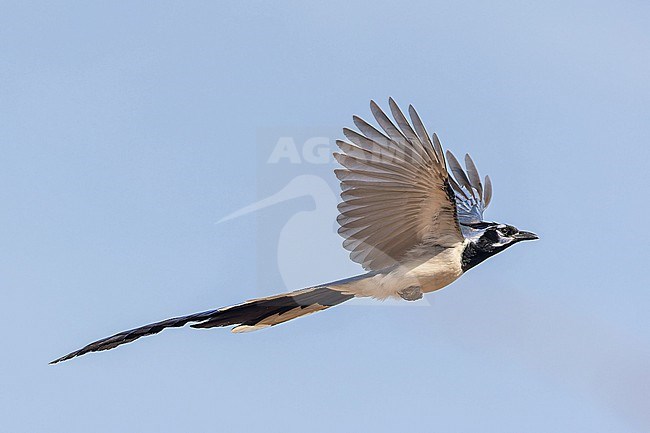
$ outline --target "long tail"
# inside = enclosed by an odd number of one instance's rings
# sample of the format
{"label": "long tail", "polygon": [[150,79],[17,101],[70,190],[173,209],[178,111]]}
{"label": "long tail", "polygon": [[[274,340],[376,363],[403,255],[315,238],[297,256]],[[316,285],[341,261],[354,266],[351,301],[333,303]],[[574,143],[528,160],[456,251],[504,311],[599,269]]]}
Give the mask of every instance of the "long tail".
{"label": "long tail", "polygon": [[53,364],[92,352],[107,350],[134,341],[138,338],[159,333],[166,328],[184,326],[189,323],[196,323],[190,326],[197,328],[221,327],[235,325],[231,332],[246,332],[264,328],[332,307],[353,298],[354,294],[324,286],[318,286],[278,295],[246,301],[241,304],[169,319],[119,333],[109,337],[93,342],[78,350],[61,357],[51,362]]}

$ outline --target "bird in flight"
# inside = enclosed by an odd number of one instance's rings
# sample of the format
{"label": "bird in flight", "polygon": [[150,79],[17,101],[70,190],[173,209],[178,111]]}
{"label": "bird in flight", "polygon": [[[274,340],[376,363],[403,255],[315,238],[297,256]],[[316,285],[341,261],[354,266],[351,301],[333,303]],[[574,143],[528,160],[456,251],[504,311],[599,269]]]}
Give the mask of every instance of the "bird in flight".
{"label": "bird in flight", "polygon": [[350,258],[368,271],[360,275],[287,293],[250,300],[236,305],[169,319],[128,330],[94,342],[51,362],[53,364],[92,352],[107,350],[168,328],[190,324],[194,328],[208,328],[234,325],[232,332],[248,332],[268,327],[335,306],[356,297],[369,297],[381,300],[392,298],[414,301],[429,293],[449,285],[470,269],[492,256],[521,241],[539,239],[534,233],[519,230],[511,225],[484,221],[483,214],[492,197],[492,185],[488,175],[482,182],[471,156],[465,155],[465,170],[451,152],[444,153],[437,134],[429,135],[415,109],[409,105],[409,121],[391,97],[389,104],[392,121],[373,100],[370,104],[371,112],[383,132],[355,115],[353,120],[359,132],[346,128],[342,129],[347,141],[340,140],[336,142],[341,152],[333,154],[343,168],[334,171],[340,181],[342,202],[338,206],[339,234],[344,238],[343,245],[350,253]]}

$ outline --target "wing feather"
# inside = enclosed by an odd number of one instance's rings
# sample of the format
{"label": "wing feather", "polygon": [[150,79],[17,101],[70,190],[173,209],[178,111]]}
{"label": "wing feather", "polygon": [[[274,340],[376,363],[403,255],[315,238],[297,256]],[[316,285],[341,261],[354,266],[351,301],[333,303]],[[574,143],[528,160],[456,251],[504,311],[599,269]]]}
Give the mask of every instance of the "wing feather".
{"label": "wing feather", "polygon": [[449,151],[446,152],[449,166],[458,184],[464,188],[475,198],[475,195],[470,182],[467,176],[455,156]]}
{"label": "wing feather", "polygon": [[491,201],[492,197],[492,185],[490,177],[487,174],[485,177],[485,188],[483,202],[484,200],[484,208],[488,207]]}
{"label": "wing feather", "polygon": [[350,251],[350,258],[370,270],[378,270],[393,266],[405,258],[408,253],[424,241],[444,246],[450,246],[464,240],[458,223],[456,205],[441,144],[435,134],[430,138],[420,118],[413,107],[409,106],[410,123],[393,99],[389,99],[389,107],[394,121],[389,118],[373,100],[369,106],[383,133],[357,116],[352,118],[360,133],[344,128],[344,134],[350,143],[340,140],[336,143],[342,152],[334,155],[343,168],[334,171],[341,184],[343,202],[339,204],[339,233],[345,238],[344,247]]}
{"label": "wing feather", "polygon": [[472,186],[477,192],[479,198],[483,198],[483,188],[478,171],[470,155],[466,153],[465,158],[465,164],[467,169],[467,173]]}
{"label": "wing feather", "polygon": [[433,141],[434,150],[437,156],[441,168],[445,168],[445,160],[443,151],[442,146],[438,137],[436,133],[433,133],[432,137]]}
{"label": "wing feather", "polygon": [[469,200],[469,198],[465,192],[463,190],[453,178],[454,177],[449,177],[449,181],[456,195],[461,195],[467,200]]}
{"label": "wing feather", "polygon": [[[450,168],[453,174],[453,178],[449,178],[452,188],[455,194],[459,222],[464,225],[481,222],[483,219],[483,215],[490,202],[492,195],[492,185],[489,177],[485,176],[485,185],[481,182],[478,170],[470,155],[466,154],[464,159],[466,168],[465,171],[452,153],[447,150],[447,157]],[[470,230],[463,227],[463,232],[467,236]]]}
{"label": "wing feather", "polygon": [[435,166],[445,166],[441,162],[441,160],[436,151],[433,142],[429,136],[427,131],[418,114],[412,105],[409,105],[409,115],[413,122],[418,138],[425,146],[425,148],[431,159],[435,161],[438,164]]}
{"label": "wing feather", "polygon": [[389,98],[389,106],[392,115],[402,132],[404,137],[406,137],[413,146],[416,146],[420,141],[415,132],[402,112],[393,99],[394,98]]}

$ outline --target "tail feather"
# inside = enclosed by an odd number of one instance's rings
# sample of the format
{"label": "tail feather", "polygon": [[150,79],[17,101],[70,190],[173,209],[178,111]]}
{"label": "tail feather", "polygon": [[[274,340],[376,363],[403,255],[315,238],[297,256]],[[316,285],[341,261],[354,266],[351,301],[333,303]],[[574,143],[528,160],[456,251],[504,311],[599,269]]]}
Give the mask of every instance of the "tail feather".
{"label": "tail feather", "polygon": [[[331,289],[327,287],[317,287],[266,298],[258,299],[221,310],[221,314],[216,315],[203,322],[191,325],[194,328],[203,328],[220,327],[235,324],[242,326],[253,326],[263,323],[271,326],[313,312],[306,307],[319,307],[325,309],[351,299],[354,295]],[[297,315],[288,313],[298,308],[305,313]],[[276,320],[271,320],[274,316],[278,316]]]}
{"label": "tail feather", "polygon": [[232,331],[237,332],[251,331],[274,325],[340,304],[354,297],[354,294],[344,292],[328,287],[313,287],[279,295],[247,301],[241,304],[169,319],[150,324],[130,330],[121,332],[112,336],[93,342],[78,350],[50,362],[54,364],[88,353],[112,349],[120,345],[132,342],[142,337],[159,333],[166,328],[184,326],[189,323],[195,323],[192,328],[206,328],[236,325]]}

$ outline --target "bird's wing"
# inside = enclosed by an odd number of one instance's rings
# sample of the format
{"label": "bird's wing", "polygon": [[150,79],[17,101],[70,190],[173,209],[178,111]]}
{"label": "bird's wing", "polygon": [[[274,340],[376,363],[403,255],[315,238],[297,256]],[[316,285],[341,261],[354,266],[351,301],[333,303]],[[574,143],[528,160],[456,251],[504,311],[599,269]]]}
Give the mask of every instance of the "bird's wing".
{"label": "bird's wing", "polygon": [[379,270],[396,265],[415,247],[423,242],[443,246],[450,246],[464,240],[459,225],[454,193],[450,183],[443,151],[437,135],[429,136],[419,116],[413,107],[409,106],[410,123],[391,97],[388,102],[397,127],[375,102],[371,101],[371,111],[385,134],[358,117],[352,117],[360,133],[346,128],[343,132],[349,141],[336,141],[342,153],[335,153],[335,158],[345,168],[334,170],[341,184],[343,202],[339,204],[339,233],[345,238],[343,245],[350,253],[351,259],[369,270]]}
{"label": "bird's wing", "polygon": [[459,222],[463,225],[467,225],[479,223],[483,221],[483,215],[491,200],[492,196],[492,184],[489,176],[485,176],[484,185],[481,181],[477,168],[469,154],[465,154],[465,162],[466,170],[464,170],[454,155],[449,151],[447,151],[447,161],[453,175],[449,180],[453,190],[454,190]]}

